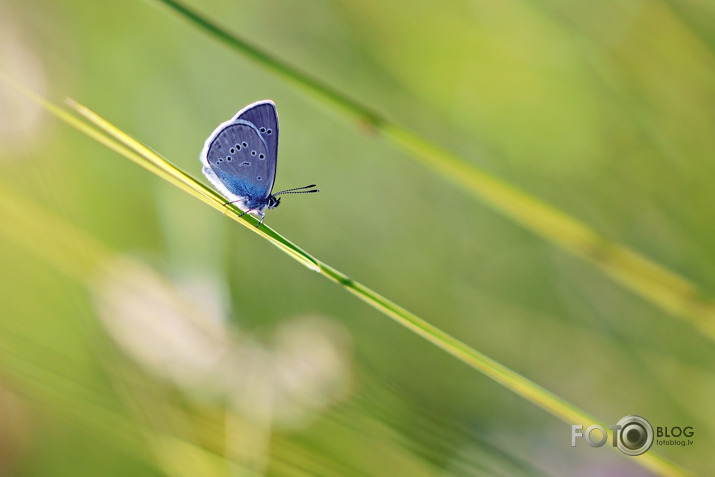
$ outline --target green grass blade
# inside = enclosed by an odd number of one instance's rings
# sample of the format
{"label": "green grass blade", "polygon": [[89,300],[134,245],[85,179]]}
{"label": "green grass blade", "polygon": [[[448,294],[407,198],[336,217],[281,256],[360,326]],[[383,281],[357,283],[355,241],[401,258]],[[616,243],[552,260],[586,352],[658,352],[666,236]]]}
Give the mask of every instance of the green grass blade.
{"label": "green grass blade", "polygon": [[715,303],[705,297],[695,284],[673,271],[625,246],[607,239],[585,224],[552,206],[506,183],[475,168],[460,157],[411,132],[404,128],[390,122],[369,108],[283,62],[180,2],[173,0],[151,0],[162,4],[189,22],[270,71],[287,80],[322,103],[328,104],[357,122],[369,125],[391,144],[440,174],[515,222],[539,236],[573,254],[586,259],[597,266],[616,281],[672,316],[684,319],[706,336],[715,341]]}
{"label": "green grass blade", "polygon": [[307,93],[314,96],[324,103],[326,102],[343,113],[360,122],[377,128],[386,121],[376,112],[372,111],[327,85],[298,71],[291,67],[279,61],[270,54],[257,47],[250,42],[242,39],[180,2],[173,0],[157,0],[164,4],[172,11],[182,16],[201,29],[270,70],[274,73],[287,80]]}
{"label": "green grass blade", "polygon": [[[163,158],[84,106],[72,100],[67,101],[72,107],[100,130],[82,121],[68,112],[27,91],[24,87],[5,81],[43,106],[57,117],[115,151],[222,212],[265,238],[305,266],[320,273],[395,321],[430,342],[568,424],[581,423],[585,425],[598,424],[607,427],[589,414],[533,382],[479,352],[381,295],[310,255],[265,225],[258,228],[251,226],[256,222],[255,218],[238,217],[241,211],[232,205],[223,207],[224,200],[216,193],[180,170]],[[650,451],[639,457],[636,462],[662,475],[689,475],[676,464]],[[25,208],[24,199],[17,199],[12,209]],[[15,220],[33,220],[27,216],[20,214]],[[39,236],[54,237],[52,230]],[[3,214],[6,210],[0,206],[0,219],[4,219]],[[39,226],[46,225],[45,221],[40,221]],[[71,256],[65,256],[65,260],[72,260]]]}

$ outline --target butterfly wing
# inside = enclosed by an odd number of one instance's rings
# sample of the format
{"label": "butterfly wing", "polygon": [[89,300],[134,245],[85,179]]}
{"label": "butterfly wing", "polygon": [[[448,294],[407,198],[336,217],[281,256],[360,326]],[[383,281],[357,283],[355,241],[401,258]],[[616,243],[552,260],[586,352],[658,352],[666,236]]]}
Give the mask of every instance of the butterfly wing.
{"label": "butterfly wing", "polygon": [[245,120],[233,120],[220,125],[207,140],[200,159],[204,165],[203,172],[212,183],[231,201],[237,201],[243,210],[262,210],[271,191],[275,174],[275,161],[270,159],[269,149],[255,125]]}
{"label": "butterfly wing", "polygon": [[233,120],[238,121],[242,120],[250,122],[254,125],[265,142],[268,149],[268,158],[273,164],[273,173],[270,179],[271,191],[275,178],[275,173],[277,164],[278,144],[279,129],[277,111],[274,103],[268,99],[250,104],[237,113]]}

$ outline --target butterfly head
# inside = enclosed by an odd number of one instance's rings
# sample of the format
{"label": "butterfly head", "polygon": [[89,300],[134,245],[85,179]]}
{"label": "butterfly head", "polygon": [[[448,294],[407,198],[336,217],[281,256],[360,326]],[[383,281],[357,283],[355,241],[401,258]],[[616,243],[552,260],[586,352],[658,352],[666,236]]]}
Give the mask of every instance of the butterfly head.
{"label": "butterfly head", "polygon": [[280,203],[280,197],[275,197],[275,195],[269,195],[266,202],[266,207],[269,209],[273,209],[277,207]]}

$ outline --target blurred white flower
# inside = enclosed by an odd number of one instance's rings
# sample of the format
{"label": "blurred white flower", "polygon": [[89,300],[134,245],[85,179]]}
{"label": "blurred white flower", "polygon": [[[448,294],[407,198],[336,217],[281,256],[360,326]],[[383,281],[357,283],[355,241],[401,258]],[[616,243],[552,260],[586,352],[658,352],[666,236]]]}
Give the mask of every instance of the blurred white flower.
{"label": "blurred white flower", "polygon": [[304,316],[282,324],[276,331],[273,338],[272,361],[274,376],[274,418],[277,424],[293,427],[306,425],[310,418],[323,410],[346,394],[351,380],[351,361],[348,352],[350,348],[349,336],[342,326],[333,321],[313,316]]}
{"label": "blurred white flower", "polygon": [[131,356],[155,375],[168,379],[187,391],[202,394],[211,393],[231,403],[235,412],[271,425],[295,428],[304,425],[347,392],[351,378],[350,341],[347,332],[335,322],[319,317],[300,317],[280,325],[267,344],[260,343],[246,333],[239,333],[224,317],[219,285],[198,277],[183,281],[183,288],[172,284],[144,264],[127,258],[111,261],[105,268],[105,273],[96,281],[95,294],[96,308],[110,336]]}
{"label": "blurred white flower", "polygon": [[[7,5],[0,5],[0,65],[2,65],[2,73],[6,75],[13,81],[42,96],[47,96],[47,81],[45,69],[40,58],[23,32],[17,17]],[[23,152],[40,142],[41,135],[39,133],[44,112],[43,107],[3,84],[0,88],[0,148],[4,153],[0,157],[5,158],[17,152]]]}
{"label": "blurred white flower", "polygon": [[184,293],[147,266],[130,259],[118,259],[106,265],[104,274],[97,281],[95,289],[95,302],[100,318],[112,338],[130,355],[154,374],[171,380],[181,387],[223,393],[229,345],[223,317],[218,312],[222,309],[204,294]]}

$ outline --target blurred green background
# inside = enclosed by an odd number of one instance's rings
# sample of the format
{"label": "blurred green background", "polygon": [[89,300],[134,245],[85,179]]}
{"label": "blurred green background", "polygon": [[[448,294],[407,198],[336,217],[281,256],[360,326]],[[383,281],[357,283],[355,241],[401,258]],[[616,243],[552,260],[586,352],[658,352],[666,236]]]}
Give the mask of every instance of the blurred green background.
{"label": "blurred green background", "polygon": [[[310,273],[266,241],[70,127],[0,83],[0,476],[132,475],[652,475],[635,461],[605,448],[570,447],[571,427],[419,338],[316,274]],[[0,68],[3,73],[58,104],[67,96],[82,102],[204,183],[198,158],[206,136],[246,104],[268,97],[276,102],[281,122],[278,190],[317,182],[321,194],[286,197],[265,222],[303,248],[494,359],[610,424],[629,414],[640,414],[657,426],[694,426],[694,446],[650,449],[696,473],[712,471],[710,453],[715,443],[715,348],[707,336],[610,279],[601,270],[528,231],[334,109],[220,43],[155,1],[4,0],[0,1]],[[187,4],[296,69],[319,80],[481,169],[586,223],[608,239],[628,246],[693,282],[707,302],[715,289],[715,190],[712,186],[715,119],[715,4],[703,0],[634,2],[339,1],[191,1]]]}

